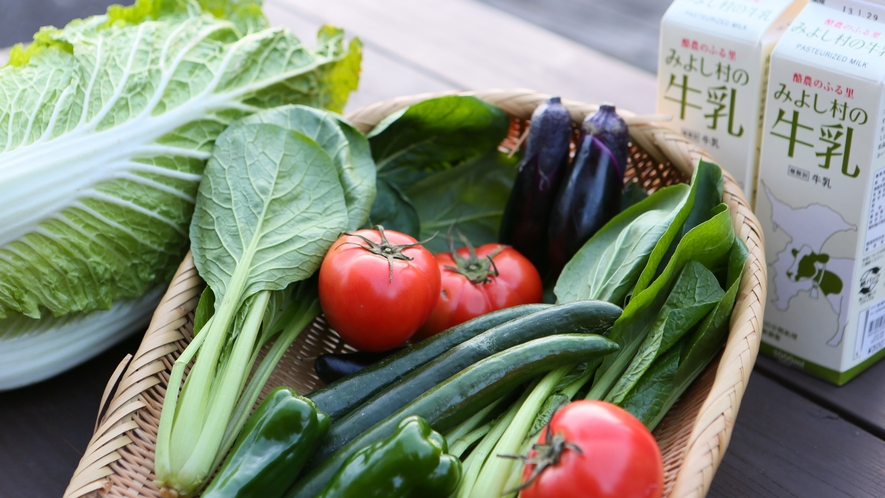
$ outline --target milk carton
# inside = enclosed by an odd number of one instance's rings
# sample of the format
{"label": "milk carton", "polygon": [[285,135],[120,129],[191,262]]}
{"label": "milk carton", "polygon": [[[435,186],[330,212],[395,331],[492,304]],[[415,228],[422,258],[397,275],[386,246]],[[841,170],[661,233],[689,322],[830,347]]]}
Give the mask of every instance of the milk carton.
{"label": "milk carton", "polygon": [[809,3],[789,27],[772,53],[764,120],[756,212],[765,235],[768,270],[768,295],[764,317],[762,351],[841,385],[885,355],[885,245],[885,29],[884,18],[861,4],[844,2]]}
{"label": "milk carton", "polygon": [[721,166],[732,174],[745,191],[749,200],[753,202],[759,147],[759,134],[769,55],[779,37],[804,4],[806,0],[675,0],[662,18],[658,73],[657,112],[673,116],[673,120],[665,124],[696,143],[711,154]]}

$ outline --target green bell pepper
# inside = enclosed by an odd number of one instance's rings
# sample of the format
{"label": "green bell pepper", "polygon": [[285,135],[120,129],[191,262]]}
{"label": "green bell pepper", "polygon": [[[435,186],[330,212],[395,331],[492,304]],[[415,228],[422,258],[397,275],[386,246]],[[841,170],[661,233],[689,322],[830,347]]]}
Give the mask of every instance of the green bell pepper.
{"label": "green bell pepper", "polygon": [[313,452],[317,444],[330,428],[330,419],[325,413],[318,411],[316,406],[311,400],[299,396],[290,388],[278,387],[262,402],[244,426],[230,454],[213,480],[203,493],[203,498],[242,498],[251,497],[274,498],[281,497],[296,480],[301,470]]}
{"label": "green bell pepper", "polygon": [[456,490],[461,478],[461,462],[457,457],[447,454],[447,444],[443,436],[433,430],[425,420],[418,416],[411,416],[402,420],[394,433],[388,438],[361,449],[349,458],[316,498],[405,498],[409,497],[432,498],[446,498]]}

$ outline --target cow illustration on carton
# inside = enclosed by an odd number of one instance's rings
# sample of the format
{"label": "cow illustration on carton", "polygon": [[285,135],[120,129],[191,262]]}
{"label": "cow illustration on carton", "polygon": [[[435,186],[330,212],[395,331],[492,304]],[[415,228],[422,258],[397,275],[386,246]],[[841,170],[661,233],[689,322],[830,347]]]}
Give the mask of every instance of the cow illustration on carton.
{"label": "cow illustration on carton", "polygon": [[842,231],[857,230],[856,226],[849,224],[837,213],[828,207],[820,204],[812,204],[799,208],[794,208],[776,198],[763,182],[764,189],[771,204],[772,212],[771,218],[774,229],[783,231],[792,239],[771,265],[775,277],[770,301],[780,310],[787,311],[791,300],[804,292],[808,292],[811,298],[817,300],[824,297],[837,317],[837,328],[827,345],[835,347],[841,343],[849,315],[849,288],[854,267],[854,258],[835,258],[823,252],[823,245],[834,235]]}

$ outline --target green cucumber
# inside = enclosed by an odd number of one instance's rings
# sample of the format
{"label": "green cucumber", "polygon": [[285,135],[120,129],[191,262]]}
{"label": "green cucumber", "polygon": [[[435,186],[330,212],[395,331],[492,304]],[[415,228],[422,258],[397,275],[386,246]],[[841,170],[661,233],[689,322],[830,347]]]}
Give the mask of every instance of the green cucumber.
{"label": "green cucumber", "polygon": [[508,308],[485,314],[437,334],[380,361],[354,374],[305,395],[317,405],[319,410],[329,415],[333,422],[340,418],[392,383],[455,346],[493,327],[525,315],[549,308],[550,304],[528,304]]}
{"label": "green cucumber", "polygon": [[401,420],[410,415],[422,416],[436,431],[444,433],[488,405],[534,377],[564,365],[575,364],[611,353],[618,349],[617,344],[599,335],[587,334],[568,334],[551,336],[529,341],[496,354],[470,366],[425,393],[369,429],[343,447],[321,464],[308,472],[285,494],[285,498],[310,498],[315,496],[342,465],[347,458],[360,449],[392,435]]}
{"label": "green cucumber", "polygon": [[499,352],[527,341],[556,334],[577,333],[593,333],[600,334],[609,329],[621,313],[621,309],[613,304],[601,301],[582,300],[554,306],[512,320],[492,328],[454,347],[393,383],[349,413],[338,419],[315,450],[307,468],[313,467],[363,432],[422,394],[470,365]]}

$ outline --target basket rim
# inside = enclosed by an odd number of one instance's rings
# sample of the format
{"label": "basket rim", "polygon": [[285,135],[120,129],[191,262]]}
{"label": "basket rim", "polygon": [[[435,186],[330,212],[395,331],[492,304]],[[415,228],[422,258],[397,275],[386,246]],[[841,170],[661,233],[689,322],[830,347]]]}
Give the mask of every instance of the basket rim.
{"label": "basket rim", "polygon": [[[728,446],[735,421],[759,348],[767,280],[762,230],[741,189],[733,177],[723,170],[725,186],[723,201],[729,206],[736,235],[747,244],[748,256],[731,320],[728,340],[716,368],[715,377],[686,439],[683,459],[668,497],[705,496]],[[147,408],[143,396],[147,390],[162,383],[158,373],[171,366],[167,357],[185,339],[179,331],[196,305],[202,285],[189,252],[175,275],[155,314],[135,355],[125,357],[109,381],[100,405],[95,432],[64,494],[64,498],[77,498],[99,491],[109,483],[110,464],[124,458],[118,450],[130,445],[141,445],[136,436],[137,426],[132,420],[133,413]],[[398,97],[371,104],[348,114],[346,118],[363,132],[367,132],[389,114],[426,99],[448,95],[470,95],[499,106],[510,116],[528,119],[535,108],[551,96],[531,89],[489,89],[491,90],[438,92]],[[700,159],[715,162],[706,152],[677,133],[649,119],[620,109],[618,113],[628,121],[631,140],[657,161],[671,164],[689,177]],[[574,122],[580,123],[586,115],[599,109],[597,105],[562,99]]]}

